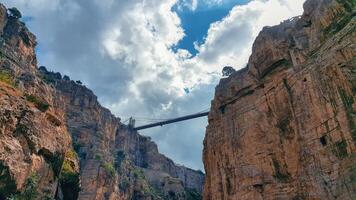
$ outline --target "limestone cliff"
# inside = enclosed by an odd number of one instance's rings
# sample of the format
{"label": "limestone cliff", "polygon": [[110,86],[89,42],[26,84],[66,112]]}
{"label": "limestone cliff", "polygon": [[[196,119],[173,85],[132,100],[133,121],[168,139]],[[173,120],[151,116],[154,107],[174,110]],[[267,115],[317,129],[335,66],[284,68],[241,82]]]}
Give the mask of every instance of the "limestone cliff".
{"label": "limestone cliff", "polygon": [[148,199],[201,199],[201,193],[205,174],[174,164],[174,162],[158,152],[156,144],[147,137],[142,136],[126,127],[120,120],[99,104],[95,95],[79,82],[74,82],[68,77],[58,73],[50,72],[44,67],[37,68],[37,63],[35,54],[36,38],[18,18],[21,17],[14,11],[10,12],[0,3],[0,158],[0,199],[79,199],[92,200],[111,199]]}
{"label": "limestone cliff", "polygon": [[264,28],[255,41],[247,67],[221,80],[217,87],[209,116],[209,122],[204,143],[204,162],[206,173],[206,181],[204,191],[204,200],[289,199],[356,199],[356,81],[356,57],[355,53],[356,31],[355,0],[309,0],[305,2],[303,15],[283,22],[277,26]]}

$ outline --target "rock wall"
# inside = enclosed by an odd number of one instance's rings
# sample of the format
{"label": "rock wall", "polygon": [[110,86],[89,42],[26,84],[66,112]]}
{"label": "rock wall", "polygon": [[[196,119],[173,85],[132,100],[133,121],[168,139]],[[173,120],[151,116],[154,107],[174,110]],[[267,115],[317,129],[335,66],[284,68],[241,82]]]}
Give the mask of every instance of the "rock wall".
{"label": "rock wall", "polygon": [[[186,199],[190,195],[201,196],[204,177],[203,173],[189,169],[183,166],[177,166],[174,162],[158,152],[156,144],[147,137],[142,136],[121,123],[119,118],[114,117],[108,110],[100,106],[95,95],[85,87],[72,81],[58,78],[55,73],[48,72],[40,69],[42,75],[53,82],[53,84],[60,93],[58,99],[64,99],[63,106],[67,115],[67,125],[73,139],[73,145],[80,158],[82,189],[79,194],[79,199],[89,199],[95,195],[97,199],[103,199],[107,198],[112,199],[122,198],[127,199],[159,199],[169,197],[169,199]],[[115,169],[117,176],[113,176],[108,168],[111,166]],[[171,188],[172,184],[176,186]]]}
{"label": "rock wall", "polygon": [[[71,143],[71,138],[64,123],[65,113],[54,105],[54,101],[55,97],[53,88],[46,84],[36,76],[36,59],[34,48],[36,44],[35,38],[17,18],[9,16],[5,7],[0,4],[0,31],[1,35],[0,42],[0,140],[0,199],[5,199],[11,195],[15,195],[19,190],[24,190],[22,197],[28,196],[31,197],[33,183],[35,183],[38,192],[44,197],[55,196],[59,182],[61,167],[59,163],[63,163],[66,152],[70,149]],[[73,170],[78,171],[77,165],[73,164]]]}
{"label": "rock wall", "polygon": [[0,4],[0,159],[0,200],[12,197],[16,199],[61,199],[65,200],[80,199],[86,200],[119,199],[143,199],[147,200],[156,199],[201,199],[204,176],[202,172],[196,171],[177,165],[171,160],[158,152],[156,144],[147,137],[142,136],[130,129],[120,122],[120,118],[113,116],[108,109],[102,107],[93,92],[80,83],[58,73],[50,72],[44,67],[37,68],[37,63],[34,49],[36,45],[36,38],[19,19]]}
{"label": "rock wall", "polygon": [[221,80],[217,87],[209,116],[209,122],[204,143],[204,162],[206,173],[206,179],[203,198],[207,200],[268,199],[356,199],[356,97],[356,64],[355,45],[356,35],[355,0],[309,0],[305,2],[303,15],[286,21],[277,26],[264,28],[256,39],[247,67]]}

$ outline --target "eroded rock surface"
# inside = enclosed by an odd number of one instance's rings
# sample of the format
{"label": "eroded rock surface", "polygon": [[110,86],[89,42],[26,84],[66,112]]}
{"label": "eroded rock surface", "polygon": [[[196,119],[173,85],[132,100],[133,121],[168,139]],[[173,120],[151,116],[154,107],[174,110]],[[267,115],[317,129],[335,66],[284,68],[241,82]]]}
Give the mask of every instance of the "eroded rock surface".
{"label": "eroded rock surface", "polygon": [[304,5],[303,15],[284,22],[277,26],[264,28],[255,41],[252,54],[247,67],[221,80],[217,87],[210,114],[204,145],[204,162],[206,173],[206,179],[203,198],[207,200],[288,199],[356,199],[356,97],[356,64],[355,45],[356,35],[355,0],[308,0]]}
{"label": "eroded rock surface", "polygon": [[133,199],[139,200],[174,199],[180,200],[189,199],[201,199],[204,176],[202,172],[189,169],[183,166],[178,166],[171,160],[158,152],[156,144],[146,137],[140,135],[120,122],[120,118],[113,116],[108,109],[102,107],[93,93],[79,82],[74,82],[68,77],[58,73],[50,72],[44,67],[37,68],[37,64],[35,52],[36,38],[17,17],[11,16],[4,6],[0,4],[0,157],[0,200],[11,197],[23,199],[62,199],[66,200],[79,199],[87,200],[118,199],[128,200]]}

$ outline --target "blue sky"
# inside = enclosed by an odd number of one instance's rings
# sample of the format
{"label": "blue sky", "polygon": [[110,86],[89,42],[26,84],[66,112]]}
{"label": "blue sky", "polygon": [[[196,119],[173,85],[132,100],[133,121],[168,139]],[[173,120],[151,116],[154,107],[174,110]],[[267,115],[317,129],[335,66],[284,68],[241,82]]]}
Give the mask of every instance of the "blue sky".
{"label": "blue sky", "polygon": [[[2,0],[7,7],[17,7],[21,11],[30,30],[37,36],[38,48],[37,47],[39,65],[45,65],[48,69],[68,75],[74,80],[80,80],[97,95],[100,103],[111,110],[115,115],[124,119],[131,116],[154,118],[170,118],[198,112],[209,107],[214,95],[215,87],[221,77],[221,69],[228,64],[238,69],[246,66],[254,39],[263,26],[275,25],[286,19],[301,14],[303,0],[224,0],[85,0]],[[151,137],[158,145],[159,151],[171,158],[177,163],[196,169],[203,169],[202,155],[204,134],[207,123],[206,117],[147,130],[140,133]],[[198,42],[195,49],[193,43]]]}
{"label": "blue sky", "polygon": [[181,20],[182,26],[186,35],[178,44],[176,48],[187,49],[194,57],[198,52],[194,47],[194,43],[197,42],[200,44],[204,42],[204,37],[206,37],[207,32],[211,23],[218,21],[225,17],[229,12],[235,5],[240,5],[245,4],[250,0],[229,0],[224,2],[212,5],[204,2],[205,1],[198,2],[198,6],[195,10],[191,10],[191,9],[187,7],[183,7],[182,9],[178,9],[177,6],[173,9],[178,13],[178,15]]}

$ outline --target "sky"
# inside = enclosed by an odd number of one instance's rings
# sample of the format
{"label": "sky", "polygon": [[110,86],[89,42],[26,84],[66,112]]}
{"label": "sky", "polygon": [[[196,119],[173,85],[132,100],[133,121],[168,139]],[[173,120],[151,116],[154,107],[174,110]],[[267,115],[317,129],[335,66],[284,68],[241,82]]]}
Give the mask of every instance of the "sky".
{"label": "sky", "polygon": [[[44,65],[49,69],[69,76],[74,80],[80,80],[95,92],[101,104],[108,108],[123,121],[133,115],[137,120],[137,125],[144,124],[143,118],[165,119],[195,113],[209,108],[214,95],[215,87],[221,77],[222,68],[228,65],[240,69],[246,65],[254,39],[263,27],[275,25],[286,19],[302,14],[302,5],[304,0],[2,0],[6,6],[19,8],[29,29],[38,37],[37,53],[39,65]],[[207,121],[205,117],[161,127],[144,130],[139,133],[151,137],[158,145],[159,151],[171,158],[177,163],[196,169],[203,170],[202,156],[203,142]]]}

